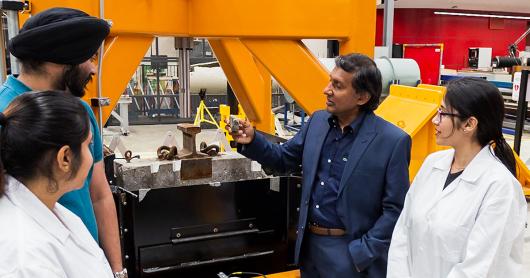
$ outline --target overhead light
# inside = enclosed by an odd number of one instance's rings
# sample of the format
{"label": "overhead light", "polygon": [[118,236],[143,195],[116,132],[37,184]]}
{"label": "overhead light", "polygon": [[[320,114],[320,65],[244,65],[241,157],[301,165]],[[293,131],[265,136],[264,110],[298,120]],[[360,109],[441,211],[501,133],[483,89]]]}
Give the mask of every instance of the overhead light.
{"label": "overhead light", "polygon": [[479,17],[494,18],[511,19],[530,20],[530,17],[524,16],[517,16],[499,15],[483,14],[465,13],[449,12],[445,12],[435,11],[434,14],[439,15],[443,15],[460,16]]}

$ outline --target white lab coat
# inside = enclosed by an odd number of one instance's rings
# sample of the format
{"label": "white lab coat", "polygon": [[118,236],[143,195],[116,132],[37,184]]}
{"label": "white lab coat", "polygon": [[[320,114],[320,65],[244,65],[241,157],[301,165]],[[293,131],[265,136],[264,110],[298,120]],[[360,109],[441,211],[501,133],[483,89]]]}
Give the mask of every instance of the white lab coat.
{"label": "white lab coat", "polygon": [[487,145],[474,158],[459,177],[454,180],[446,189],[442,190],[450,169],[454,154],[454,149],[437,152],[430,155],[425,161],[415,178],[406,198],[404,208],[394,230],[389,252],[387,277],[394,278],[447,278],[468,277],[515,278],[524,277],[522,273],[522,262],[525,224],[527,216],[527,206],[520,184],[500,161],[491,152],[491,148]]}
{"label": "white lab coat", "polygon": [[38,277],[55,278],[86,278],[90,277],[111,278],[113,274],[102,250],[97,244],[79,218],[63,206],[57,203],[52,212],[27,188],[15,179],[7,175],[6,195],[0,198],[0,278]]}

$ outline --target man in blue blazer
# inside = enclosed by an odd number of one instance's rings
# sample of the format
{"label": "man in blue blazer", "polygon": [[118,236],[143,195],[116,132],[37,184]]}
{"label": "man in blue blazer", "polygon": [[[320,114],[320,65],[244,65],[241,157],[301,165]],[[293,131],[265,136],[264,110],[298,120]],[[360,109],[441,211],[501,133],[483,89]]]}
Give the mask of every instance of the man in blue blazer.
{"label": "man in blue blazer", "polygon": [[374,114],[373,111],[377,108],[382,88],[381,75],[374,62],[368,57],[357,53],[336,57],[336,67],[330,72],[330,81],[324,90],[326,97],[326,111],[317,111],[294,137],[282,145],[272,144],[255,131],[248,121],[239,121],[239,131],[233,134],[240,153],[266,166],[282,171],[297,169],[302,165],[303,183],[295,255],[295,261],[300,264],[302,278],[325,277],[386,277],[387,254],[394,226],[400,214],[409,185],[408,167],[410,160],[411,139],[405,132]]}

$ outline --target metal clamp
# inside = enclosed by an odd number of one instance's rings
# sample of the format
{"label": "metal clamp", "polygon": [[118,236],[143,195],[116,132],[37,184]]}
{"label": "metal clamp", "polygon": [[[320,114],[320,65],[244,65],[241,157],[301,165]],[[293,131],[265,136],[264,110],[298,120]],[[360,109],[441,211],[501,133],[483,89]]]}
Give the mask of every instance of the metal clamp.
{"label": "metal clamp", "polygon": [[170,146],[172,147],[166,146],[160,146],[157,150],[157,156],[159,160],[172,160],[176,159],[178,154],[177,147],[175,146]]}
{"label": "metal clamp", "polygon": [[219,146],[215,144],[207,145],[207,143],[205,142],[201,142],[200,145],[200,152],[207,154],[210,156],[217,156],[220,150],[220,148]]}
{"label": "metal clamp", "polygon": [[140,158],[140,155],[136,155],[134,156],[132,155],[132,151],[128,150],[125,153],[123,158],[114,158],[115,160],[118,159],[125,159],[127,163],[130,163],[131,160],[135,158]]}
{"label": "metal clamp", "polygon": [[25,0],[24,2],[24,6],[22,11],[20,12],[23,14],[30,14],[32,9],[32,4],[30,0]]}

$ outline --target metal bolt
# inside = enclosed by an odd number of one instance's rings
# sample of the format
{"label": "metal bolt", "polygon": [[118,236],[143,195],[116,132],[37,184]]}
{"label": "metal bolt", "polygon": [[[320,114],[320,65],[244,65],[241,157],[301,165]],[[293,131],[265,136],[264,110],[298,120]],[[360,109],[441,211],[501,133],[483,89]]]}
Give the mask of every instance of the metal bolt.
{"label": "metal bolt", "polygon": [[176,235],[177,238],[180,238],[181,236],[180,232],[179,234],[178,232]]}
{"label": "metal bolt", "polygon": [[122,230],[126,233],[129,231],[127,230],[129,229],[125,228]]}
{"label": "metal bolt", "polygon": [[301,187],[301,184],[298,184],[296,185],[298,189],[299,188]]}
{"label": "metal bolt", "polygon": [[249,225],[249,228],[253,228],[253,224],[251,222]]}
{"label": "metal bolt", "polygon": [[215,233],[219,232],[218,231],[218,228],[214,228],[213,231]]}
{"label": "metal bolt", "polygon": [[129,259],[129,255],[126,254],[125,257],[125,259],[129,260],[127,259]]}
{"label": "metal bolt", "polygon": [[298,208],[297,206],[296,211],[299,212],[300,210],[299,206]]}

